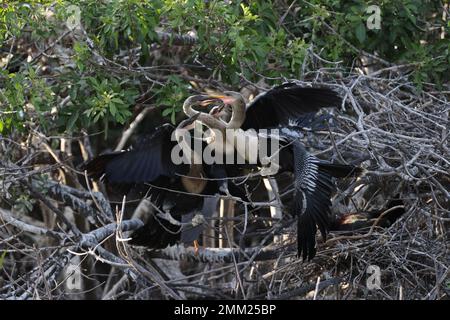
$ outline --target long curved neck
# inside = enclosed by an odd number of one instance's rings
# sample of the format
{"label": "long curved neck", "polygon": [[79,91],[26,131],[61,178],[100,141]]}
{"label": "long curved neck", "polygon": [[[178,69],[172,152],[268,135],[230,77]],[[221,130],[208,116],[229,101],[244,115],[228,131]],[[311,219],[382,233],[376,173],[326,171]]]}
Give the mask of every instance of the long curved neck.
{"label": "long curved neck", "polygon": [[223,131],[227,128],[226,124],[212,116],[203,112],[198,111],[193,109],[194,106],[198,105],[198,102],[192,100],[196,96],[192,96],[186,100],[185,101],[183,105],[183,110],[185,114],[189,117],[192,117],[198,115],[198,116],[197,120],[201,122],[205,125],[211,129],[218,129]]}
{"label": "long curved neck", "polygon": [[204,113],[200,111],[200,115],[198,116],[198,120],[206,126],[211,129],[217,129],[221,131],[225,131],[228,128],[226,123],[220,120],[209,114]]}
{"label": "long curved neck", "polygon": [[231,129],[237,129],[241,127],[245,120],[246,112],[246,106],[244,100],[238,100],[231,104],[230,103],[231,110],[224,113],[219,118],[210,114],[204,115],[199,116],[200,120],[207,126],[210,128],[215,128],[220,130]]}
{"label": "long curved neck", "polygon": [[246,108],[245,103],[242,99],[238,99],[232,104],[231,105],[232,111],[232,115],[230,120],[226,125],[227,128],[233,129],[237,129],[241,127],[245,120],[245,114]]}
{"label": "long curved neck", "polygon": [[185,114],[189,117],[195,116],[198,112],[199,111],[194,110],[193,107],[195,105],[197,105],[189,100],[191,99],[187,99],[184,103],[183,106],[183,110]]}
{"label": "long curved neck", "polygon": [[205,189],[207,182],[204,178],[204,174],[203,167],[201,160],[202,155],[198,153],[195,147],[193,148],[188,144],[186,136],[181,135],[181,132],[177,128],[175,131],[175,137],[177,142],[181,145],[183,152],[187,152],[191,156],[189,170],[185,176],[181,176],[181,181],[186,191],[192,193],[200,194]]}
{"label": "long curved neck", "polygon": [[211,129],[218,129],[223,131],[226,129],[237,129],[241,127],[245,120],[245,112],[246,106],[244,100],[241,98],[236,99],[232,104],[230,104],[232,111],[231,120],[227,123],[218,119],[211,115],[192,109],[198,103],[192,100],[196,97],[194,95],[186,100],[183,105],[183,110],[185,114],[189,117],[196,116],[199,112],[198,120]]}

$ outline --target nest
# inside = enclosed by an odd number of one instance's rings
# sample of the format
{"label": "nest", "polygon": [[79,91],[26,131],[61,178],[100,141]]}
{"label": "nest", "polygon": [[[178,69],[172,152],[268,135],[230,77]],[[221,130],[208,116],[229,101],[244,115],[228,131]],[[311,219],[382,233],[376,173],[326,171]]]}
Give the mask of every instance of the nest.
{"label": "nest", "polygon": [[[350,233],[333,233],[327,241],[319,244],[317,256],[308,264],[295,257],[295,229],[274,225],[269,231],[281,235],[276,243],[263,238],[258,246],[247,249],[225,249],[214,251],[206,249],[199,255],[181,248],[151,253],[149,257],[188,259],[196,263],[203,262],[214,263],[210,273],[204,275],[204,269],[197,267],[189,279],[194,283],[201,279],[204,287],[211,286],[215,291],[226,284],[224,294],[232,288],[238,297],[255,298],[287,299],[292,298],[339,299],[439,299],[448,295],[448,243],[450,162],[449,135],[449,107],[448,96],[431,86],[421,92],[402,74],[388,68],[369,75],[353,73],[343,77],[341,73],[320,70],[309,74],[314,81],[295,81],[303,85],[325,85],[342,93],[344,102],[340,110],[334,110],[334,119],[329,131],[310,134],[304,142],[316,156],[345,163],[359,163],[365,170],[359,178],[342,184],[333,200],[333,206],[336,216],[353,212],[390,211],[386,206],[389,200],[400,199],[405,212],[397,221],[385,227],[379,226],[376,220],[370,228]],[[194,291],[189,297],[214,296],[214,292]],[[227,268],[223,267],[224,262],[232,265]]]}
{"label": "nest", "polygon": [[[384,227],[374,224],[368,229],[348,234],[332,233],[326,242],[319,240],[317,256],[311,262],[304,262],[295,255],[295,228],[289,224],[272,222],[258,239],[258,243],[248,248],[239,244],[228,248],[202,248],[199,253],[192,248],[179,247],[149,251],[127,245],[122,232],[141,226],[137,219],[124,221],[118,209],[115,216],[102,194],[70,187],[54,181],[31,180],[38,174],[57,170],[50,166],[36,170],[26,165],[16,166],[5,156],[20,152],[21,147],[12,140],[1,138],[2,184],[7,192],[13,186],[29,190],[36,201],[43,204],[69,226],[74,224],[66,218],[68,208],[86,218],[95,228],[82,232],[75,228],[48,230],[39,222],[4,210],[0,211],[3,224],[0,230],[4,243],[13,248],[14,259],[5,259],[5,268],[16,262],[19,270],[1,280],[0,296],[4,298],[32,298],[37,293],[67,296],[60,285],[62,270],[78,255],[91,257],[120,271],[103,270],[109,279],[102,298],[178,298],[359,299],[439,299],[447,297],[450,289],[449,270],[448,236],[450,189],[449,94],[427,83],[420,92],[404,73],[402,66],[394,66],[364,75],[357,68],[348,73],[338,68],[325,68],[306,73],[300,84],[327,86],[340,92],[344,102],[339,110],[327,110],[334,115],[329,130],[307,135],[305,143],[316,156],[345,163],[358,163],[365,171],[359,178],[342,182],[333,200],[335,215],[372,210],[385,211],[387,202],[393,198],[402,200],[405,213],[391,225]],[[236,227],[243,230],[251,211],[237,217]],[[41,237],[49,237],[54,240],[37,251],[30,242],[39,244]],[[28,151],[27,157],[31,160],[43,145],[41,140],[38,148]],[[46,185],[47,199],[37,192],[38,185]],[[39,238],[24,239],[23,232],[28,232]],[[115,245],[104,241],[112,235],[116,240]],[[93,275],[102,272],[94,268]],[[32,261],[23,258],[31,256]]]}

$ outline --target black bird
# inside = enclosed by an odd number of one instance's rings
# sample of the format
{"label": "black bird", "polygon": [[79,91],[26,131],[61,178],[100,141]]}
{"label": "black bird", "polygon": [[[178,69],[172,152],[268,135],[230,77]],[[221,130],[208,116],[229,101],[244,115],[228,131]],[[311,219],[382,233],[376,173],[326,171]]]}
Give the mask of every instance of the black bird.
{"label": "black bird", "polygon": [[330,231],[339,231],[352,233],[358,231],[367,231],[376,223],[377,227],[386,228],[390,226],[400,218],[405,212],[405,205],[403,200],[397,197],[397,198],[390,199],[382,210],[376,210],[356,212],[343,214],[335,218],[330,225]]}
{"label": "black bird", "polygon": [[[218,94],[210,94],[209,102],[214,103],[219,98],[226,106],[214,109],[213,115],[203,113],[197,118],[208,127],[224,131],[228,129],[243,129],[242,134],[246,134],[249,129],[255,130],[276,128],[280,130],[279,140],[281,144],[279,158],[280,171],[289,171],[294,173],[295,180],[294,184],[295,190],[294,211],[298,218],[298,255],[302,256],[304,260],[314,258],[316,251],[316,243],[315,236],[318,227],[324,239],[325,239],[329,230],[331,218],[331,196],[334,190],[332,177],[341,178],[360,173],[360,169],[353,166],[333,163],[319,159],[308,153],[298,138],[301,133],[297,126],[292,126],[292,121],[296,122],[310,118],[320,109],[324,107],[337,107],[343,102],[335,91],[325,88],[310,88],[302,87],[292,83],[286,83],[254,98],[256,99],[247,106],[241,94],[231,91]],[[193,115],[198,112],[189,107],[184,110],[186,114]],[[268,140],[274,138],[269,136]]]}
{"label": "black bird", "polygon": [[[298,140],[299,130],[290,125],[292,119],[299,120],[310,118],[321,108],[338,106],[342,101],[334,91],[324,88],[306,88],[293,84],[285,84],[260,95],[247,107],[241,95],[236,92],[227,92],[217,95],[199,95],[188,98],[182,108],[190,118],[181,127],[190,125],[193,121],[198,120],[210,128],[222,131],[229,129],[243,129],[240,134],[246,134],[249,129],[262,129],[279,128],[281,133],[278,138],[281,145],[280,164],[281,170],[294,173],[295,200],[294,211],[298,216],[298,254],[311,260],[315,254],[315,236],[318,226],[324,238],[329,230],[331,198],[334,187],[331,177],[344,177],[352,173],[359,172],[359,168],[332,163],[318,159],[309,154]],[[160,127],[149,137],[145,139],[134,148],[123,152],[116,152],[101,155],[85,165],[88,174],[95,178],[103,177],[107,183],[118,184],[151,183],[178,191],[187,192],[196,199],[187,199],[186,194],[176,194],[178,200],[166,202],[168,195],[160,189],[155,194],[158,200],[157,207],[161,208],[168,202],[179,204],[172,207],[171,212],[187,213],[193,210],[202,208],[204,203],[199,195],[210,195],[220,190],[221,182],[211,181],[206,177],[223,178],[236,166],[176,165],[171,161],[171,151],[177,142],[170,140],[174,127],[167,124]],[[142,239],[154,246],[164,246],[166,242],[171,244],[179,239],[180,230],[179,226],[169,228],[156,216],[157,221],[152,219],[144,228],[135,233],[134,242]],[[223,104],[208,114],[194,110],[194,106],[206,106],[219,101]],[[183,238],[191,239],[189,235]],[[265,137],[269,140],[274,138]]]}
{"label": "black bird", "polygon": [[[285,83],[259,95],[248,104],[246,104],[244,99],[240,93],[232,91],[226,91],[222,93],[213,94],[209,94],[210,102],[221,100],[225,105],[224,114],[222,114],[228,122],[222,122],[226,127],[235,129],[240,128],[244,130],[253,129],[255,130],[287,126],[293,121],[299,121],[309,118],[322,108],[329,107],[337,107],[341,105],[342,100],[336,92],[327,88],[303,87],[293,83]],[[215,121],[204,115],[200,115],[198,120],[215,127],[219,127]],[[184,112],[189,116],[193,116],[197,111],[193,109],[191,105],[185,105]],[[209,101],[205,100],[201,105],[204,106]]]}
{"label": "black bird", "polygon": [[[297,140],[292,140],[294,175],[295,183],[294,212],[298,215],[297,234],[298,255],[303,254],[303,259],[312,259],[315,255],[316,251],[315,247],[316,243],[315,236],[318,227],[325,242],[330,227],[331,213],[331,197],[335,189],[332,178],[344,178],[361,173],[360,169],[353,166],[334,163],[322,160],[308,153],[302,143]],[[289,164],[285,164],[287,170],[290,166]]]}
{"label": "black bird", "polygon": [[[219,192],[222,184],[221,177],[225,176],[217,166],[194,163],[188,164],[184,163],[174,164],[171,157],[172,151],[178,142],[173,139],[177,129],[189,129],[199,115],[195,115],[181,122],[177,128],[169,124],[164,124],[156,129],[152,134],[143,137],[131,148],[127,150],[102,154],[81,166],[81,170],[86,170],[89,177],[96,179],[101,179],[110,185],[126,191],[131,186],[147,184],[151,187],[147,193],[156,209],[162,212],[168,211],[180,223],[184,221],[187,226],[183,227],[173,224],[156,214],[150,217],[146,225],[131,235],[131,244],[147,245],[152,248],[163,248],[179,241],[181,236],[186,239],[196,239],[203,229],[195,225],[189,226],[182,216],[186,214],[203,213],[206,217],[214,212],[212,203],[215,199],[205,200],[203,196],[211,196]],[[186,99],[185,104],[195,105],[204,100],[205,96],[196,95]],[[216,180],[208,180],[212,177]]]}

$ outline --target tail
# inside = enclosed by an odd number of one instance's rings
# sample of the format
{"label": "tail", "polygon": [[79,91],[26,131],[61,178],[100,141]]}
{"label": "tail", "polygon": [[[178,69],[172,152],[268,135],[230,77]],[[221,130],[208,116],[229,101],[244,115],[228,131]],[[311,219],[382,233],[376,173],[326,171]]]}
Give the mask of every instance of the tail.
{"label": "tail", "polygon": [[322,161],[313,156],[308,153],[300,142],[294,140],[293,145],[294,156],[295,194],[294,208],[298,218],[297,242],[298,246],[298,256],[302,255],[303,260],[310,260],[315,256],[316,250],[316,242],[315,238],[318,227],[324,239],[326,238],[329,227],[331,215],[331,196],[334,189],[331,175],[326,172],[321,166]]}

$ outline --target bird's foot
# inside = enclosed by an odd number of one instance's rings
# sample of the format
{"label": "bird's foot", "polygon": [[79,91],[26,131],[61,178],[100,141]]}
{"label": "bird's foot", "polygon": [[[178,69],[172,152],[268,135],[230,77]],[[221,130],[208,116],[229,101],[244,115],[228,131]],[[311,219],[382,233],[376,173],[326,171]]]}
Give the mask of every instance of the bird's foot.
{"label": "bird's foot", "polygon": [[199,245],[197,240],[194,240],[193,243],[194,248],[194,252],[195,256],[198,256],[199,249]]}

